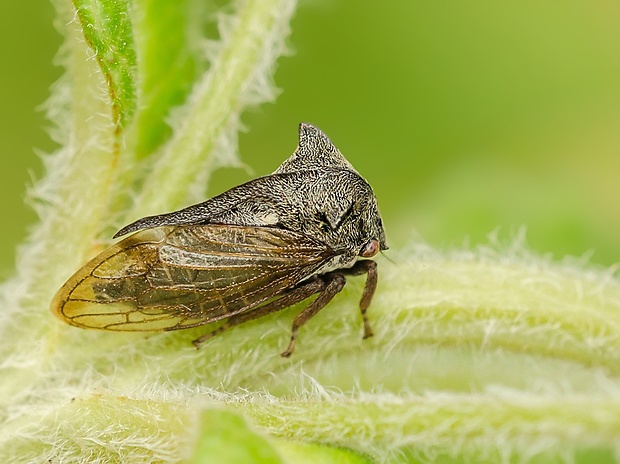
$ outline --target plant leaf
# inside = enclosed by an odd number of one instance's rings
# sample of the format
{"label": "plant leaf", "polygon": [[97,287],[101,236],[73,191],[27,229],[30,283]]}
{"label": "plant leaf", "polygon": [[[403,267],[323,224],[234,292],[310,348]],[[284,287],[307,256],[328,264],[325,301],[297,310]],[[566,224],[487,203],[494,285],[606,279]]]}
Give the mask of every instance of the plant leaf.
{"label": "plant leaf", "polygon": [[130,145],[138,158],[146,157],[171,136],[172,130],[168,123],[171,109],[184,103],[196,78],[205,66],[196,39],[201,33],[200,28],[206,16],[204,2],[200,3],[193,0],[136,0],[133,10],[136,48],[138,57],[138,71],[140,78],[138,82],[138,108],[131,132]]}
{"label": "plant leaf", "polygon": [[108,89],[117,136],[119,136],[134,115],[136,107],[136,57],[132,26],[129,0],[73,0],[75,8],[85,39],[93,51],[96,59],[105,77]]}

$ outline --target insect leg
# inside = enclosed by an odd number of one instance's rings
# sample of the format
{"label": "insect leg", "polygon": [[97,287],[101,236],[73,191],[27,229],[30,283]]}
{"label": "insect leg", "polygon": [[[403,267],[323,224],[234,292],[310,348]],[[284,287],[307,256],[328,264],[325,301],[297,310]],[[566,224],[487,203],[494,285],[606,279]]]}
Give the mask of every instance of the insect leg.
{"label": "insect leg", "polygon": [[298,329],[314,316],[332,300],[334,296],[342,290],[346,282],[345,278],[342,274],[336,273],[327,273],[321,277],[325,280],[324,287],[318,297],[299,314],[293,321],[291,337],[290,343],[288,347],[281,355],[288,358],[294,351]]}
{"label": "insect leg", "polygon": [[342,273],[352,275],[368,274],[360,302],[360,309],[364,325],[364,334],[363,338],[365,339],[373,336],[373,332],[368,319],[367,310],[370,304],[376,289],[378,280],[377,266],[376,262],[369,260],[362,260],[356,262],[351,268],[338,270]]}
{"label": "insect leg", "polygon": [[193,341],[193,343],[197,348],[207,340],[231,327],[253,320],[284,309],[304,300],[312,295],[323,291],[326,285],[324,281],[317,277],[314,278],[294,288],[277,299],[269,303],[252,310],[231,317],[222,325],[211,332],[204,335]]}

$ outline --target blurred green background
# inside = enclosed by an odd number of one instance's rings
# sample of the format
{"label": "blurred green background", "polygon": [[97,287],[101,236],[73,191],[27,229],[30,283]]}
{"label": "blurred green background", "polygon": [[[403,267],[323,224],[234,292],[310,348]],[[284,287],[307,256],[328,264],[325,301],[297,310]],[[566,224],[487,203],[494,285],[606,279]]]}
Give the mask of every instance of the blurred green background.
{"label": "blurred green background", "polygon": [[[488,234],[499,227],[499,237],[510,238],[524,224],[531,248],[558,258],[593,251],[592,261],[606,265],[620,261],[620,52],[620,3],[606,0],[563,0],[503,2],[493,0],[365,2],[316,0],[302,1],[294,22],[290,43],[295,55],[281,59],[275,81],[283,91],[277,101],[246,114],[243,120],[250,131],[240,138],[242,159],[259,175],[273,171],[296,147],[298,122],[309,121],[322,128],[375,189],[393,248],[414,239],[440,246],[485,242]],[[2,100],[3,153],[1,159],[2,216],[0,266],[3,277],[11,273],[16,248],[35,216],[23,203],[29,170],[40,176],[43,168],[33,149],[52,150],[54,146],[44,131],[45,118],[34,108],[45,100],[49,86],[61,73],[51,62],[61,38],[52,27],[53,9],[46,1],[12,2],[0,2],[0,39],[3,61],[0,85]],[[229,169],[218,172],[210,189],[212,195],[252,176],[246,171]]]}

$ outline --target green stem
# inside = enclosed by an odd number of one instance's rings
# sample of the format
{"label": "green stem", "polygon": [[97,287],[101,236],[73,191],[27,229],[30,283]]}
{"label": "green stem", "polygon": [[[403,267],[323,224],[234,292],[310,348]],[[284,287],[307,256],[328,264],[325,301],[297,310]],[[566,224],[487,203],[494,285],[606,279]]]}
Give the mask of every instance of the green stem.
{"label": "green stem", "polygon": [[[31,195],[41,221],[32,232],[25,247],[21,249],[17,279],[20,289],[19,303],[13,302],[12,308],[17,312],[16,317],[30,317],[26,310],[32,309],[38,312],[42,310],[63,280],[91,254],[93,243],[107,220],[105,215],[110,190],[118,165],[118,153],[114,151],[116,126],[109,102],[106,81],[95,60],[88,59],[92,52],[83,41],[79,23],[66,19],[68,34],[62,51],[68,71],[61,81],[57,83],[55,95],[48,104],[50,117],[58,121],[61,126],[63,148],[57,153],[46,158],[47,176],[36,187]],[[72,18],[72,13],[59,4],[58,9],[65,12],[65,18]],[[48,325],[47,318],[37,317],[37,325]]]}
{"label": "green stem", "polygon": [[128,217],[132,220],[145,215],[164,212],[183,205],[187,199],[188,189],[205,169],[211,170],[216,162],[215,156],[218,146],[227,146],[225,139],[238,130],[239,116],[243,108],[253,101],[251,93],[257,90],[252,88],[260,85],[264,68],[273,65],[273,57],[281,54],[283,30],[288,30],[288,23],[295,6],[294,0],[247,0],[238,7],[230,31],[223,30],[223,43],[211,69],[196,86],[185,118],[166,150],[156,163]]}

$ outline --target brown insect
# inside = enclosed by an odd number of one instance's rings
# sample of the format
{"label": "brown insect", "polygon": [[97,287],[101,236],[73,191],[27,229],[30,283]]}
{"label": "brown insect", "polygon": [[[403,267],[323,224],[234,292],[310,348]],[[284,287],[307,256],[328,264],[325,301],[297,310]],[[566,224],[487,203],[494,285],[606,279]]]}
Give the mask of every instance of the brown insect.
{"label": "brown insect", "polygon": [[283,309],[317,294],[316,298],[294,319],[290,343],[281,356],[290,356],[294,350],[298,329],[329,303],[345,284],[345,275],[368,274],[360,303],[364,326],[364,339],[373,335],[366,312],[377,286],[376,262],[366,259],[387,248],[384,229],[372,189],[319,129],[309,124],[301,124],[299,145],[295,153],[273,173],[233,188],[207,201],[175,212],[143,218],[121,229],[115,237],[135,232],[101,253],[76,272],[57,293],[52,302],[51,310],[66,322],[77,327],[119,331],[170,331],[221,321],[219,327],[195,340],[195,346],[229,328]]}

